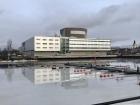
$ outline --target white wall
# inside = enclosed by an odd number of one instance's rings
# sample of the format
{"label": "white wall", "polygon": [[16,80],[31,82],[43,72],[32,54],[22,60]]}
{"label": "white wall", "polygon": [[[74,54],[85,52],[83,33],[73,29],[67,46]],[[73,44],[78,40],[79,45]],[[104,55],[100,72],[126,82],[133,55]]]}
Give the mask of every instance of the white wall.
{"label": "white wall", "polygon": [[60,37],[50,37],[40,36],[36,36],[34,37],[29,39],[25,41],[25,45],[24,49],[26,49],[23,51],[60,51]]}
{"label": "white wall", "polygon": [[[36,36],[32,38],[29,38],[31,39],[25,41],[25,51],[35,51],[42,52],[40,51],[44,52],[46,51],[49,52],[59,52],[61,48],[61,47],[60,43],[61,45],[60,37],[52,37],[40,36]],[[92,39],[76,38],[69,38],[69,50],[72,51],[107,51],[111,50],[111,41],[109,40],[102,40]]]}
{"label": "white wall", "polygon": [[35,40],[34,44],[36,45],[34,47],[35,51],[60,51],[60,37],[48,37],[36,36],[34,40]]}
{"label": "white wall", "polygon": [[86,39],[80,38],[82,39],[77,38],[79,39],[70,38],[69,41],[69,47],[70,51],[103,51],[101,50],[106,51],[111,49],[111,44],[110,40],[104,40],[90,39]]}

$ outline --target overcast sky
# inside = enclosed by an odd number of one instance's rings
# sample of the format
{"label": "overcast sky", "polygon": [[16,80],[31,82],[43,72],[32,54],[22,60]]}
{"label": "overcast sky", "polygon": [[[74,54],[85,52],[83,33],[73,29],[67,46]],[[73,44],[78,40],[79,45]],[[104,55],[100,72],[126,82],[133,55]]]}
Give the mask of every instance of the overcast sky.
{"label": "overcast sky", "polygon": [[0,47],[2,47],[6,45],[8,39],[12,40],[15,47],[19,47],[22,41],[23,41],[35,35],[39,35],[41,34],[50,36],[55,34],[55,33],[59,34],[59,30],[64,27],[83,27],[88,29],[88,36],[91,37],[96,38],[111,39],[112,41],[113,46],[114,46],[130,45],[134,39],[135,40],[139,43],[140,43],[140,0],[0,0]]}

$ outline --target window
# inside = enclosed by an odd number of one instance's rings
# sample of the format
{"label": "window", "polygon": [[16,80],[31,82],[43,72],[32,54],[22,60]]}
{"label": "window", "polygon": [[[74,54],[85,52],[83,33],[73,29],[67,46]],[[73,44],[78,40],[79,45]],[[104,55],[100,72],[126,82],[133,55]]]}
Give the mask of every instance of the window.
{"label": "window", "polygon": [[59,80],[59,78],[56,78],[56,80]]}
{"label": "window", "polygon": [[50,78],[48,79],[51,81],[54,79]]}
{"label": "window", "polygon": [[59,45],[59,43],[55,43],[55,45]]}
{"label": "window", "polygon": [[47,47],[42,47],[45,49],[47,49]]}
{"label": "window", "polygon": [[57,76],[59,76],[59,74],[54,74]]}
{"label": "window", "polygon": [[41,39],[37,39],[35,40],[39,40]]}
{"label": "window", "polygon": [[46,39],[43,39],[43,41],[46,41]]}
{"label": "window", "polygon": [[47,79],[43,79],[43,81],[47,81]]}
{"label": "window", "polygon": [[53,47],[49,47],[49,49],[53,49]]}
{"label": "window", "polygon": [[35,47],[39,49],[41,48],[39,47]]}
{"label": "window", "polygon": [[42,76],[40,75],[36,76],[39,78]]}
{"label": "window", "polygon": [[54,74],[50,74],[48,75],[52,77],[53,75]]}
{"label": "window", "polygon": [[49,43],[49,45],[53,45],[53,43]]}
{"label": "window", "polygon": [[38,45],[40,45],[40,43],[35,43]]}
{"label": "window", "polygon": [[58,49],[60,47],[55,47],[55,49]]}
{"label": "window", "polygon": [[55,41],[60,41],[57,39],[55,39]]}
{"label": "window", "polygon": [[53,41],[53,39],[49,39],[49,41]]}
{"label": "window", "polygon": [[43,45],[47,45],[47,43],[43,43]]}

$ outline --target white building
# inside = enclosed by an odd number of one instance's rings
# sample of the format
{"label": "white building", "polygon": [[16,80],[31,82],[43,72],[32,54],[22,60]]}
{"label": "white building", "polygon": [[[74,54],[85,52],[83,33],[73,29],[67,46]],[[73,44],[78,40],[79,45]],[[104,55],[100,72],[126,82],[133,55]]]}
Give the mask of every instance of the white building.
{"label": "white building", "polygon": [[26,54],[25,55],[32,57],[38,56],[40,57],[45,55],[47,51],[48,56],[54,53],[55,52],[60,52],[60,37],[53,37],[39,36],[35,36],[27,40],[22,43],[22,48],[21,46],[22,51]]}
{"label": "white building", "polygon": [[31,38],[22,43],[22,47],[21,47],[24,54],[30,57],[35,58],[33,57],[40,58],[58,57],[66,56],[64,57],[88,57],[101,56],[105,56],[107,51],[110,51],[111,49],[111,42],[110,40],[106,40],[86,38],[81,38],[63,37],[55,37],[39,36],[35,36]]}
{"label": "white building", "polygon": [[[68,81],[74,81],[85,78],[87,75],[88,77],[88,75],[91,70],[86,69],[82,69],[68,68],[64,67],[66,66],[62,67],[62,65],[60,69],[60,67],[58,67],[54,69],[53,70],[53,66],[49,66],[51,67],[37,67],[25,68],[22,72],[25,77],[29,80],[35,84],[40,84],[51,83],[55,83],[62,82],[64,84],[66,83],[67,85],[69,82]],[[68,83],[67,83],[65,82],[68,82]]]}
{"label": "white building", "polygon": [[23,75],[26,77],[35,84],[38,84],[51,83],[59,82],[69,80],[70,78],[70,76],[69,69],[64,69],[66,68],[61,69],[57,69],[53,70],[52,67],[40,67],[36,68],[38,67],[35,68],[34,67],[27,69],[27,68],[23,70]]}
{"label": "white building", "polygon": [[69,50],[72,51],[109,51],[111,48],[111,41],[109,40],[102,40],[94,39],[80,38],[69,38]]}

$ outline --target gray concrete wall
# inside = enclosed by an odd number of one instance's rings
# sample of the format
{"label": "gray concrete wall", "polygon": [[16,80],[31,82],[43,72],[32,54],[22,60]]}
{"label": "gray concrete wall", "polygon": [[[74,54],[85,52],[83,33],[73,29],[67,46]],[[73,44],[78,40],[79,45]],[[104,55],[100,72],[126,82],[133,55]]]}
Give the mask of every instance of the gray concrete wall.
{"label": "gray concrete wall", "polygon": [[94,51],[88,52],[89,51],[83,52],[77,51],[79,52],[71,52],[66,54],[69,56],[106,56],[106,52],[101,52],[103,51],[98,52]]}
{"label": "gray concrete wall", "polygon": [[35,55],[33,56],[37,57],[41,58],[39,57],[43,58],[52,56],[56,56],[58,52],[45,52],[41,51],[39,52],[35,52]]}
{"label": "gray concrete wall", "polygon": [[69,57],[67,58],[74,57],[105,57],[106,56],[106,52],[74,52],[63,54],[58,53],[60,52],[35,52],[34,55],[35,57],[42,58],[50,58],[55,57],[53,58],[57,57],[55,58],[60,58],[63,57],[61,58]]}

